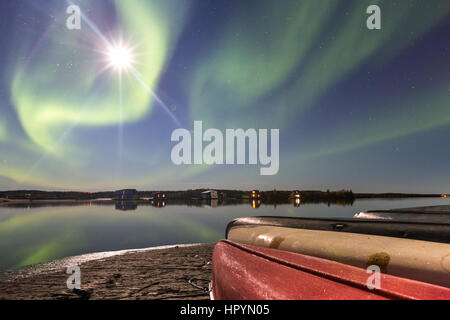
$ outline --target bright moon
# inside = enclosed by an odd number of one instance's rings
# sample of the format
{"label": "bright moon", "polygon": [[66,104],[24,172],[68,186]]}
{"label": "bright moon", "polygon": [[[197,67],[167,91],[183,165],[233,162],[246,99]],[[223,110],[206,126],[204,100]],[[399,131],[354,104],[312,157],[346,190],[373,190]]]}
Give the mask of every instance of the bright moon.
{"label": "bright moon", "polygon": [[130,68],[132,65],[132,54],[130,49],[121,45],[117,46],[115,46],[110,48],[108,54],[110,65],[120,71]]}

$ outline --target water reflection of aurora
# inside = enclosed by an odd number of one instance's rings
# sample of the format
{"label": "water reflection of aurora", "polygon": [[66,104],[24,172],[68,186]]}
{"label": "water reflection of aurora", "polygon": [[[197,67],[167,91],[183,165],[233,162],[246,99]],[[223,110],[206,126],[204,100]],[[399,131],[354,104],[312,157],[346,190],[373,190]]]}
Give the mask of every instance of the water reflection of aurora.
{"label": "water reflection of aurora", "polygon": [[329,217],[352,217],[355,213],[370,209],[386,209],[448,204],[448,198],[430,198],[429,199],[365,200],[357,200],[351,205],[320,203],[302,203],[298,206],[293,203],[279,204],[262,202],[256,209],[250,201],[222,206],[217,206],[203,202],[185,205],[168,202],[164,208],[155,207],[148,203],[146,205],[138,204],[136,210],[115,210],[115,204],[103,205],[96,205],[16,208],[0,207],[0,270],[53,260],[70,256],[88,253],[132,249],[174,244],[213,242],[223,238],[228,223],[235,218],[253,216]]}

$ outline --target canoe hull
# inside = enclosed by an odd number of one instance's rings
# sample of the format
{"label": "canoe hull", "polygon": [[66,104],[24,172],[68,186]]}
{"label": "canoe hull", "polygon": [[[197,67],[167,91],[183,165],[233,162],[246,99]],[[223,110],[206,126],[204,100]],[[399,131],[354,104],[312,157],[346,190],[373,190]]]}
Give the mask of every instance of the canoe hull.
{"label": "canoe hull", "polygon": [[380,289],[370,290],[367,286],[367,280],[370,275],[363,269],[354,267],[323,259],[284,251],[234,243],[229,241],[220,241],[215,247],[213,255],[213,273],[212,288],[214,298],[218,300],[372,300],[399,299],[450,299],[450,289],[384,274],[380,276]]}

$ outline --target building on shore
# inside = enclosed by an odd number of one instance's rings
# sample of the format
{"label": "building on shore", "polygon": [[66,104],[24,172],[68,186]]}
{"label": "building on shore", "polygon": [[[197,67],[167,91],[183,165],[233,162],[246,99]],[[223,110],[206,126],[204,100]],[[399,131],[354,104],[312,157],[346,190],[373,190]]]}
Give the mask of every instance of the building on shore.
{"label": "building on shore", "polygon": [[161,201],[166,199],[166,194],[162,192],[156,192],[153,196],[152,200],[153,199],[155,201]]}
{"label": "building on shore", "polygon": [[114,199],[117,200],[131,200],[136,198],[137,196],[137,190],[135,189],[121,189],[123,190],[119,190],[115,191]]}
{"label": "building on shore", "polygon": [[301,194],[299,190],[293,190],[295,191],[291,192],[289,198],[292,199],[299,199],[301,198]]}
{"label": "building on shore", "polygon": [[301,194],[299,190],[294,190],[294,191],[290,193],[289,198],[291,201],[294,207],[299,207],[301,204]]}
{"label": "building on shore", "polygon": [[204,199],[219,199],[219,195],[217,191],[213,190],[208,190],[201,193],[201,198]]}
{"label": "building on shore", "polygon": [[252,190],[250,196],[251,199],[258,199],[262,198],[261,192],[258,190]]}

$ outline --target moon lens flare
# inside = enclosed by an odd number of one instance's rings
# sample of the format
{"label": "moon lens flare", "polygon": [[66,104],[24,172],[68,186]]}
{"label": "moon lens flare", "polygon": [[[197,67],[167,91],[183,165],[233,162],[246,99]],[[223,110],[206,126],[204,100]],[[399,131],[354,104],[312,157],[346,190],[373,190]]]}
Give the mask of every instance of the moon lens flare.
{"label": "moon lens flare", "polygon": [[131,68],[133,63],[133,55],[131,49],[123,45],[118,45],[110,47],[107,53],[109,63],[109,67],[113,68],[119,71],[123,71]]}

